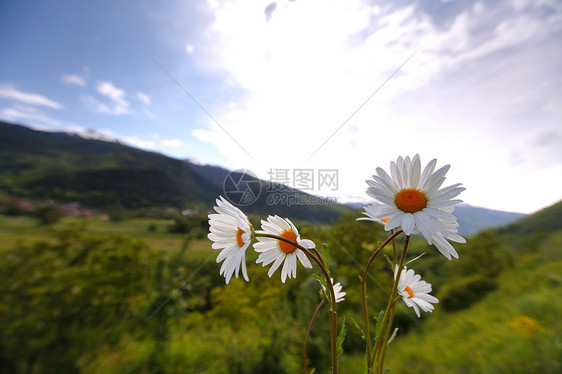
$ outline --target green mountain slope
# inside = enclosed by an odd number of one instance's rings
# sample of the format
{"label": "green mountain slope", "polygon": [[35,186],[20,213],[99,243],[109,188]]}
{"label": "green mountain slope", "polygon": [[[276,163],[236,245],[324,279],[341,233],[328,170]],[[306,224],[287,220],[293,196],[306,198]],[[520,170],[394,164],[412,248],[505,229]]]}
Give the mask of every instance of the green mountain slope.
{"label": "green mountain slope", "polygon": [[[106,209],[117,207],[131,210],[154,207],[165,207],[210,209],[219,195],[224,195],[223,181],[228,171],[219,167],[201,166],[155,153],[132,148],[119,143],[89,139],[66,133],[53,133],[37,131],[22,126],[0,122],[0,190],[10,196],[38,199],[53,199],[63,202],[76,201],[93,208]],[[328,222],[350,208],[330,202],[326,204],[308,204],[314,197],[300,191],[290,189],[286,192],[294,197],[294,201],[285,202],[272,199],[272,193],[266,191],[266,182],[256,180],[261,191],[257,200],[244,208],[244,212],[259,214],[279,214],[295,219],[323,222]]]}
{"label": "green mountain slope", "polygon": [[[562,204],[558,203],[535,214],[502,228],[480,234],[469,240],[459,259],[447,265],[450,269],[441,289],[435,292],[441,302],[432,315],[424,316],[427,320],[411,331],[401,335],[389,350],[388,365],[392,372],[445,373],[562,373],[562,351],[559,338],[562,334],[562,302],[560,298],[562,291]],[[504,255],[513,254],[513,263],[492,277],[486,274],[492,265],[505,259],[493,253],[501,248]],[[445,300],[455,292],[459,299],[474,298],[469,307],[447,311]],[[471,291],[466,286],[476,275],[494,285],[492,289],[481,289],[482,295],[478,294],[478,286],[474,282]],[[468,276],[456,270],[473,266],[475,274]],[[511,253],[506,252],[506,248],[511,248]],[[478,270],[478,264],[485,264]]]}
{"label": "green mountain slope", "polygon": [[192,170],[183,162],[159,154],[139,150],[116,143],[87,139],[63,133],[51,133],[35,131],[25,127],[0,122],[0,189],[11,195],[65,201],[77,201],[89,206],[103,208],[118,206],[130,209],[153,206],[172,205],[180,207],[195,206],[202,203],[210,204],[218,190],[217,186],[206,180]]}
{"label": "green mountain slope", "polygon": [[562,230],[562,201],[559,202],[536,213],[531,216],[522,219],[512,223],[499,229],[498,232],[509,240],[512,241],[519,246],[532,246],[544,236],[544,234],[559,230]]}

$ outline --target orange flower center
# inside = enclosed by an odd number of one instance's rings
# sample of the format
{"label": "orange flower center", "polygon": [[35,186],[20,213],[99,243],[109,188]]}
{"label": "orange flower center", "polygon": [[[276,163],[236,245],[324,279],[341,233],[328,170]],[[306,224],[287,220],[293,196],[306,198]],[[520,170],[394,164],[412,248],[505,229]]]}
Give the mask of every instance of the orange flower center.
{"label": "orange flower center", "polygon": [[408,286],[407,285],[404,291],[404,292],[408,293],[409,296],[407,297],[411,298],[415,295],[414,294],[410,287]]}
{"label": "orange flower center", "polygon": [[237,241],[238,246],[241,247],[245,244],[243,240],[242,235],[246,232],[241,229],[239,227],[236,235]]}
{"label": "orange flower center", "polygon": [[[282,251],[287,254],[289,254],[293,252],[297,249],[296,247],[290,244],[283,241],[279,241],[279,246]],[[280,236],[284,238],[292,241],[295,242],[297,241],[297,236],[293,230],[285,230]]]}
{"label": "orange flower center", "polygon": [[389,218],[383,218],[381,221],[384,223],[388,222]]}
{"label": "orange flower center", "polygon": [[395,197],[394,201],[397,207],[401,210],[408,213],[414,213],[420,211],[426,207],[427,201],[424,193],[418,190],[414,189],[404,189],[399,192]]}

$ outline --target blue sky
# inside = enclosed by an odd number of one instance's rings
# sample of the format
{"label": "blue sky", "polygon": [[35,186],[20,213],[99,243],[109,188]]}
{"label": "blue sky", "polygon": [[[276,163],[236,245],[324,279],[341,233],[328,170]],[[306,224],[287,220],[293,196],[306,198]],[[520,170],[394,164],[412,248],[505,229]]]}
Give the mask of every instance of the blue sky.
{"label": "blue sky", "polygon": [[452,164],[447,183],[462,182],[468,189],[460,196],[469,204],[496,209],[529,213],[559,201],[562,164],[562,5],[559,1],[529,0],[486,2],[477,1],[245,0],[172,1],[1,1],[0,7],[0,119],[51,131],[68,131],[119,139],[130,145],[180,158],[192,158],[231,169],[248,168],[266,180],[272,170],[338,169],[338,189],[311,192],[336,197],[341,201],[367,199],[365,180],[398,156],[420,154],[424,164],[437,157],[438,165]]}

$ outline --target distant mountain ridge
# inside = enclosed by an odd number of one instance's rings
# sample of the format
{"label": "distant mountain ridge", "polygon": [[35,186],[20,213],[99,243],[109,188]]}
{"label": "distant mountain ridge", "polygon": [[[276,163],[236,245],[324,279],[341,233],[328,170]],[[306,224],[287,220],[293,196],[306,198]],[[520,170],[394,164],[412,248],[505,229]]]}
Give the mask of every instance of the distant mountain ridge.
{"label": "distant mountain ridge", "polygon": [[[0,190],[11,196],[38,199],[53,199],[63,202],[79,202],[92,208],[107,209],[115,207],[134,210],[156,207],[196,208],[200,210],[210,210],[217,197],[225,194],[224,187],[225,177],[231,173],[233,180],[240,177],[240,173],[231,172],[223,168],[179,160],[157,153],[140,150],[124,145],[119,142],[93,139],[75,134],[37,131],[20,125],[0,122]],[[329,222],[350,209],[340,204],[306,204],[315,197],[291,188],[284,190],[285,194],[293,196],[292,205],[272,198],[273,192],[266,190],[266,181],[252,180],[245,176],[244,184],[259,185],[260,195],[243,209],[247,213],[263,214],[272,212],[271,206],[275,204],[275,213],[295,219]]]}
{"label": "distant mountain ridge", "polygon": [[485,229],[500,227],[511,223],[528,216],[527,214],[509,212],[493,210],[485,208],[477,207],[466,204],[461,204],[457,206],[456,205],[454,214],[457,216],[459,225],[459,233],[463,236],[470,236]]}
{"label": "distant mountain ridge", "polygon": [[[79,202],[90,207],[104,209],[119,207],[126,209],[138,209],[156,207],[196,208],[206,210],[213,206],[217,197],[225,194],[225,181],[228,175],[235,179],[247,178],[245,183],[252,182],[252,178],[235,171],[190,160],[179,160],[156,153],[129,147],[114,139],[69,133],[44,132],[0,121],[0,190],[11,196],[39,199],[54,199],[64,202]],[[293,197],[292,202],[279,202],[275,191],[270,191],[271,182],[256,180],[259,185],[259,195],[242,209],[249,214],[277,214],[291,218],[321,222],[328,222],[345,212],[356,211],[359,217],[363,204],[358,203],[342,204],[318,200],[315,196],[282,185],[274,184],[273,188]],[[469,236],[484,229],[503,226],[523,218],[524,214],[497,211],[463,204],[456,207],[455,213],[460,224],[459,231],[462,236]]]}

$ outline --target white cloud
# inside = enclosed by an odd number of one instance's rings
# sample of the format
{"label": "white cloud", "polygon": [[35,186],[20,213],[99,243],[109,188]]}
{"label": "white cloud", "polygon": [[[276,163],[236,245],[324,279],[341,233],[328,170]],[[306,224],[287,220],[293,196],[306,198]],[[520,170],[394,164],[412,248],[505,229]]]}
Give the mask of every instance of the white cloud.
{"label": "white cloud", "polygon": [[120,137],[120,136],[111,130],[105,129],[90,129],[92,128],[87,129],[81,126],[73,125],[69,125],[71,126],[66,126],[64,130],[69,133],[76,134],[86,139],[92,139],[105,141],[110,142],[118,142]]}
{"label": "white cloud", "polygon": [[210,143],[213,144],[213,133],[209,131],[202,129],[196,129],[192,131],[192,135],[201,141],[206,143]]}
{"label": "white cloud", "polygon": [[117,105],[121,107],[127,107],[128,103],[125,99],[125,91],[116,87],[110,82],[105,82],[103,81],[98,83],[97,88],[98,93],[105,96],[111,100]]}
{"label": "white cloud", "polygon": [[118,115],[128,114],[129,112],[127,108],[122,106],[116,105],[111,106],[105,103],[101,102],[97,99],[92,96],[81,96],[80,98],[82,102],[95,111],[102,114],[115,115],[120,116]]}
{"label": "white cloud", "polygon": [[35,93],[23,92],[10,85],[0,85],[0,98],[4,98],[14,100],[26,104],[31,105],[35,105],[48,107],[54,109],[63,109],[63,105],[53,100],[49,99],[42,95]]}
{"label": "white cloud", "polygon": [[177,139],[171,139],[167,140],[162,140],[162,144],[165,146],[170,147],[180,147],[184,145],[184,144],[181,140]]}
{"label": "white cloud", "polygon": [[187,44],[185,47],[185,49],[188,54],[192,54],[194,52],[194,48],[192,44]]}
{"label": "white cloud", "polygon": [[50,117],[42,111],[34,107],[17,104],[12,107],[7,107],[3,108],[0,112],[0,117],[8,121],[24,121],[26,124],[38,126],[38,125],[51,127],[57,127],[63,124],[62,122],[56,119]]}
{"label": "white cloud", "polygon": [[111,115],[116,115],[133,114],[129,109],[129,104],[125,97],[125,91],[115,86],[111,82],[103,81],[98,83],[96,90],[99,94],[110,100],[111,104],[105,103],[90,95],[85,95],[80,97],[81,101],[91,108],[93,110],[99,113]]}
{"label": "white cloud", "polygon": [[143,108],[142,110],[145,114],[145,115],[151,119],[155,119],[157,118],[155,114],[148,109],[147,108]]}
{"label": "white cloud", "polygon": [[149,95],[143,92],[138,91],[136,94],[138,99],[146,105],[150,105],[151,103],[151,99]]}
{"label": "white cloud", "polygon": [[134,137],[127,136],[122,138],[125,142],[129,144],[140,148],[149,149],[153,149],[156,147],[155,146],[154,142],[150,141],[148,141]]}
{"label": "white cloud", "polygon": [[[208,68],[229,73],[228,85],[244,89],[245,94],[236,100],[237,106],[228,106],[214,115],[220,126],[210,120],[207,128],[196,129],[192,134],[202,141],[212,143],[232,164],[228,167],[250,167],[264,178],[269,167],[335,167],[345,173],[339,192],[354,195],[364,194],[364,178],[372,174],[376,166],[385,165],[397,156],[420,152],[426,161],[434,157],[457,166],[454,182],[463,180],[472,190],[469,203],[502,209],[528,211],[531,204],[542,204],[536,196],[529,204],[509,198],[498,182],[490,189],[493,172],[480,170],[492,160],[497,160],[503,180],[510,185],[514,195],[526,196],[532,185],[516,181],[526,172],[538,178],[544,162],[539,158],[526,156],[523,164],[510,166],[508,161],[519,139],[530,139],[528,123],[535,113],[534,126],[549,128],[561,122],[554,109],[562,97],[561,90],[552,88],[547,92],[537,87],[559,79],[562,49],[557,42],[562,26],[562,10],[559,4],[527,3],[523,12],[506,3],[479,3],[438,24],[415,4],[401,8],[394,5],[374,7],[357,0],[344,2],[311,0],[279,3],[268,23],[264,17],[263,4],[233,1],[220,3],[215,12],[215,21],[207,33],[209,45],[205,59]],[[354,115],[350,117],[388,78],[394,70],[415,52],[415,56]],[[559,199],[559,192],[548,186],[543,199]],[[531,142],[523,151],[531,155],[538,145]],[[313,159],[307,158],[320,147]]]}
{"label": "white cloud", "polygon": [[63,83],[67,84],[68,85],[74,85],[82,87],[86,86],[86,82],[84,78],[78,75],[72,74],[68,74],[70,75],[63,75],[61,79],[62,79]]}

